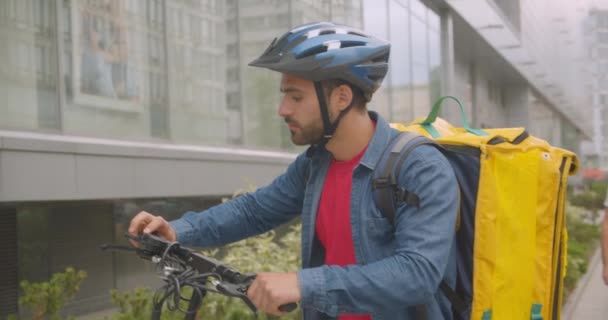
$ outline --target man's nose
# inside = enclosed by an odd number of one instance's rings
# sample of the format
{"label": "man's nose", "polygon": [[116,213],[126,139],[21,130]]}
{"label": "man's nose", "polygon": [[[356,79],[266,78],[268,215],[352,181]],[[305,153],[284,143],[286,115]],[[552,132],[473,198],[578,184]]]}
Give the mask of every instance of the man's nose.
{"label": "man's nose", "polygon": [[292,110],[286,101],[285,97],[284,99],[283,97],[279,106],[278,111],[279,116],[284,117],[288,116],[291,114]]}

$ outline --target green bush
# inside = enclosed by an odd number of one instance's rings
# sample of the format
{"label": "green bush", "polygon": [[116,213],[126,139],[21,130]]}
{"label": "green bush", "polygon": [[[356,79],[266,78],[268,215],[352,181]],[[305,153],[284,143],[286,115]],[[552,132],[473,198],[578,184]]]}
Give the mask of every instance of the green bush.
{"label": "green bush", "polygon": [[[86,272],[82,271],[77,271],[69,266],[64,273],[54,273],[48,282],[32,283],[26,280],[22,281],[20,285],[23,292],[19,300],[19,305],[25,307],[32,315],[32,320],[45,319],[56,320],[61,319],[59,313],[66,303],[79,291],[79,287],[81,283],[86,277]],[[17,319],[17,316],[10,316],[9,319]]]}
{"label": "green bush", "polygon": [[605,194],[601,194],[592,190],[588,190],[575,195],[572,195],[570,200],[573,206],[584,208],[588,210],[594,211],[603,208],[603,204],[605,196]]}
{"label": "green bush", "polygon": [[[262,235],[231,244],[226,247],[226,254],[221,257],[221,261],[244,273],[271,272],[285,272],[296,271],[300,265],[300,243],[301,225],[291,226],[283,236],[277,239],[275,231],[271,231]],[[242,319],[251,313],[245,304],[234,299],[216,295],[210,295],[206,299],[201,312],[206,317],[217,319]],[[301,312],[296,310],[280,318],[293,320],[301,319]],[[276,319],[276,317],[261,314],[258,319]],[[217,249],[204,252],[208,255],[215,255],[219,253]]]}
{"label": "green bush", "polygon": [[[112,316],[111,319],[118,320],[147,320],[151,318],[152,308],[152,303],[154,292],[147,288],[137,288],[131,291],[121,292],[117,290],[111,290],[111,297],[112,303],[118,307],[118,313]],[[172,319],[183,318],[183,315],[175,311],[167,310],[165,305],[161,314],[161,320],[168,320]],[[183,304],[181,307],[185,309],[188,307]]]}
{"label": "green bush", "polygon": [[567,256],[568,264],[566,270],[566,275],[564,281],[564,295],[566,298],[574,288],[580,277],[586,273],[590,257],[597,247],[598,242],[600,235],[600,231],[599,226],[585,222],[584,217],[587,211],[585,209],[566,204],[566,227],[568,231],[568,245]]}
{"label": "green bush", "polygon": [[590,190],[594,191],[594,192],[603,196],[607,194],[606,193],[608,189],[608,184],[606,181],[602,180],[603,181],[592,181],[589,183],[588,184]]}

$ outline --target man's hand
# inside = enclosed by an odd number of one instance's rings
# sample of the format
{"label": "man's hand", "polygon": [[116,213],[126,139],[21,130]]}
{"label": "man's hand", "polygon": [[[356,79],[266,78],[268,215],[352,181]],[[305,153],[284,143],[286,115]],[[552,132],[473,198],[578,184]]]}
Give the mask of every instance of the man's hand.
{"label": "man's hand", "polygon": [[[160,216],[155,216],[147,212],[143,211],[135,216],[131,221],[128,231],[131,235],[137,236],[142,233],[152,233],[161,237],[169,241],[173,242],[177,240],[176,232],[166,220]],[[132,240],[130,240],[131,244],[137,248],[138,244]]]}
{"label": "man's hand", "polygon": [[293,272],[289,273],[258,273],[254,281],[251,285],[247,293],[248,296],[257,308],[262,311],[269,314],[278,316],[286,314],[278,309],[281,305],[294,302],[296,303],[300,301],[301,297],[297,273]]}

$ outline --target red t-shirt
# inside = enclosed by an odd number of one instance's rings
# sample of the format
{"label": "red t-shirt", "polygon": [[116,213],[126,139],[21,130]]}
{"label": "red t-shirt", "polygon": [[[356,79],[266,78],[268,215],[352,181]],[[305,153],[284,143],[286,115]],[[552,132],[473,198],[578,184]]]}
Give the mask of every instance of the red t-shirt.
{"label": "red t-shirt", "polygon": [[[352,234],[350,214],[351,194],[353,171],[359,162],[366,149],[366,148],[352,159],[347,161],[339,161],[333,160],[328,170],[319,205],[316,222],[316,234],[326,251],[325,260],[325,264],[342,266],[356,264]],[[371,320],[370,315],[339,315],[337,320]]]}

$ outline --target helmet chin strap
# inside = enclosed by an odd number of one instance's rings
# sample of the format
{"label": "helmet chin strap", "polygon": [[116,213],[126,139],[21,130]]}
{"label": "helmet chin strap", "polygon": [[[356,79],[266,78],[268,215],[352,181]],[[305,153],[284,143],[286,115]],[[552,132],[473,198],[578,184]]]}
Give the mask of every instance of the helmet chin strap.
{"label": "helmet chin strap", "polygon": [[339,122],[344,115],[351,109],[353,100],[348,107],[341,111],[336,120],[332,124],[329,117],[329,113],[326,101],[321,82],[319,81],[315,81],[314,84],[320,108],[324,131],[323,136],[315,143],[313,143],[313,147],[318,148],[325,148],[325,146],[332,137],[334,133],[338,126]]}

